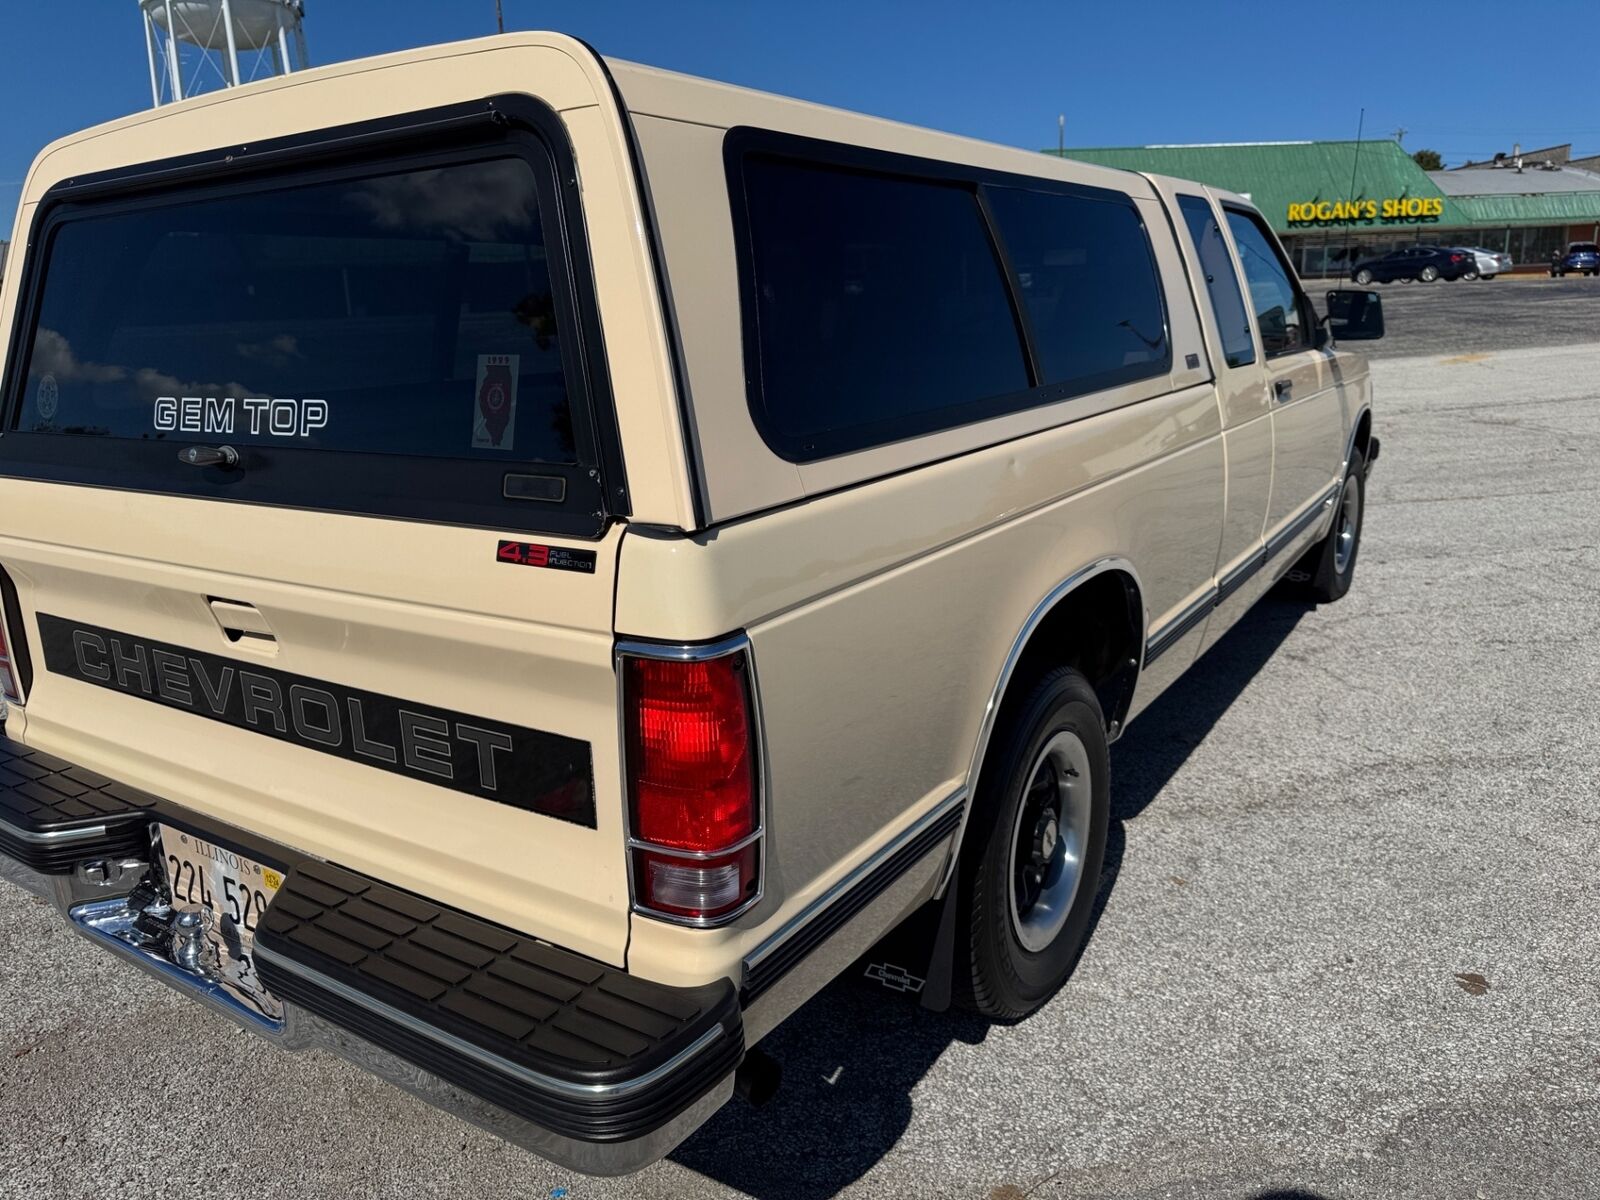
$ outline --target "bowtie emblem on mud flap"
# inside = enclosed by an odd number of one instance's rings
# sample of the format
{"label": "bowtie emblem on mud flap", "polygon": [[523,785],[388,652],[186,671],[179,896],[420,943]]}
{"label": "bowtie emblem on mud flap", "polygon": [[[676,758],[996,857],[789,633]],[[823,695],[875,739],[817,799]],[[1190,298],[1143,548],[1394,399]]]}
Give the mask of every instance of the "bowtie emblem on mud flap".
{"label": "bowtie emblem on mud flap", "polygon": [[925,980],[912,975],[903,968],[889,963],[873,963],[866,968],[865,976],[890,990],[915,994],[920,993],[925,985]]}

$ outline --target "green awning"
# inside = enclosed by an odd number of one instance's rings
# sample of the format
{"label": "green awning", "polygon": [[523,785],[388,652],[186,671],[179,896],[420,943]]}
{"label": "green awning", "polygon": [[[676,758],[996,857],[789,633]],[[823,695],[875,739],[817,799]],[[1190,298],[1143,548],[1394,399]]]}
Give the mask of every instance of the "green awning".
{"label": "green awning", "polygon": [[1453,205],[1475,225],[1485,227],[1600,224],[1600,191],[1533,194],[1458,196],[1453,198]]}
{"label": "green awning", "polygon": [[1064,156],[1107,166],[1185,178],[1248,195],[1280,235],[1324,230],[1376,232],[1457,228],[1600,223],[1600,191],[1447,197],[1396,141],[1382,139],[1359,143],[1347,141],[1222,144],[1067,149]]}

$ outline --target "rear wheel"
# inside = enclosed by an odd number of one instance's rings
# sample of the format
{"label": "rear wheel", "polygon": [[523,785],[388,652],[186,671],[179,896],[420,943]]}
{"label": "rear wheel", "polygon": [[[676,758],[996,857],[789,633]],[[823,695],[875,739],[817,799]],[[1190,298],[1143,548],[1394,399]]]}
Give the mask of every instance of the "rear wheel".
{"label": "rear wheel", "polygon": [[1439,272],[1437,268],[1431,264],[1422,268],[1417,277],[1422,282],[1431,282],[1436,281],[1439,277]]}
{"label": "rear wheel", "polygon": [[1370,285],[1373,280],[1373,276],[1370,270],[1364,268],[1357,271],[1354,276],[1354,282],[1363,286]]}
{"label": "rear wheel", "polygon": [[1480,277],[1479,272],[1475,269],[1470,268],[1459,277],[1465,281],[1477,281]]}
{"label": "rear wheel", "polygon": [[957,993],[968,1007],[994,1018],[1019,1018],[1039,1008],[1071,974],[1085,941],[1099,883],[1109,812],[1108,751],[1103,716],[1094,689],[1076,669],[1058,668],[1039,681],[998,731],[975,798],[961,870],[961,926],[967,942],[965,967],[957,965]]}

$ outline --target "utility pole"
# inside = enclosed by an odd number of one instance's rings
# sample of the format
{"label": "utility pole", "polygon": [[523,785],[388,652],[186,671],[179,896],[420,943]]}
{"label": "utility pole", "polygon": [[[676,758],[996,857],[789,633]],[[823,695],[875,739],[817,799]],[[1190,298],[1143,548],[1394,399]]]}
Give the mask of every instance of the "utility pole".
{"label": "utility pole", "polygon": [[[1348,195],[1351,200],[1357,199],[1359,155],[1364,133],[1364,120],[1365,110],[1363,105],[1358,118],[1358,131],[1354,149],[1352,165],[1352,180]],[[1353,223],[1346,225],[1346,238],[1342,256],[1343,261],[1348,264],[1352,256],[1352,239],[1354,227]]]}
{"label": "utility pole", "polygon": [[1403,145],[1403,138],[1410,131],[1403,126],[1396,129],[1393,135],[1396,142]]}
{"label": "utility pole", "polygon": [[505,30],[503,13],[502,0],[496,0],[496,12],[498,32],[503,34]]}
{"label": "utility pole", "polygon": [[1058,114],[1058,156],[1064,157],[1064,129],[1065,119],[1063,114]]}

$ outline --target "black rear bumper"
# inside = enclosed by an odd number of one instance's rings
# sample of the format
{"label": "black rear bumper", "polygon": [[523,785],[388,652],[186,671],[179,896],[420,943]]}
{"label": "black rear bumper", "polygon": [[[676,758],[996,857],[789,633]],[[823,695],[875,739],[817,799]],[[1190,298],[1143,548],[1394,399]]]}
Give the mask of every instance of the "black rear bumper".
{"label": "black rear bumper", "polygon": [[60,759],[33,750],[6,738],[0,725],[0,852],[43,875],[69,874],[77,862],[89,859],[147,855],[149,846],[148,823],[158,803],[157,798]]}
{"label": "black rear bumper", "polygon": [[[427,1098],[576,1169],[602,1174],[637,1169],[669,1150],[726,1095],[745,1048],[741,1007],[731,980],[683,989],[639,979],[626,972],[204,819],[169,802],[6,739],[0,731],[0,852],[56,891],[58,904],[71,917],[77,864],[110,859],[150,859],[150,823],[156,819],[193,830],[287,872],[256,933],[255,964],[263,982],[279,999],[534,1128],[531,1136],[438,1097],[448,1090],[389,1075]],[[174,970],[160,974],[181,986],[193,986]]]}
{"label": "black rear bumper", "polygon": [[632,1141],[662,1126],[736,1068],[744,1052],[740,1011],[733,985],[726,980],[696,988],[672,988],[644,980],[327,864],[308,862],[292,871],[257,932],[256,966],[272,993],[323,1017],[530,1122],[579,1141]]}

